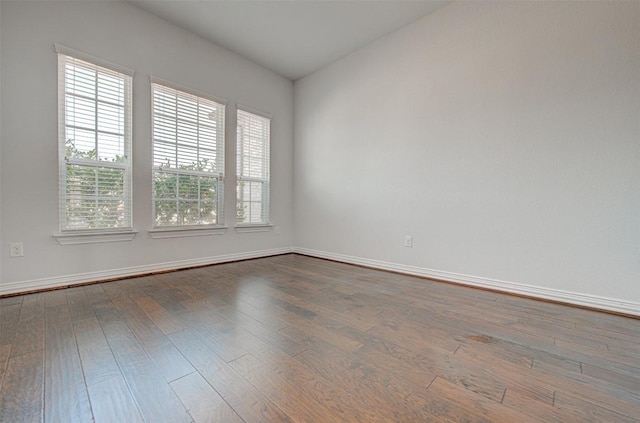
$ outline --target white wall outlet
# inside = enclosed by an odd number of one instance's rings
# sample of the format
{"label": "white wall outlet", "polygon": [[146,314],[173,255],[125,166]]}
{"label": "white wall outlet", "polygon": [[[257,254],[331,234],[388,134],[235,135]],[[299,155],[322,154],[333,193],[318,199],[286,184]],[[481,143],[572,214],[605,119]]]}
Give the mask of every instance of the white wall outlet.
{"label": "white wall outlet", "polygon": [[280,228],[279,226],[275,226],[274,229],[274,234],[276,235],[280,235]]}
{"label": "white wall outlet", "polygon": [[406,235],[404,241],[404,246],[407,247],[412,247],[413,245],[413,237],[409,235]]}
{"label": "white wall outlet", "polygon": [[24,250],[23,243],[21,242],[13,242],[15,243],[10,243],[10,257],[23,257],[24,255]]}

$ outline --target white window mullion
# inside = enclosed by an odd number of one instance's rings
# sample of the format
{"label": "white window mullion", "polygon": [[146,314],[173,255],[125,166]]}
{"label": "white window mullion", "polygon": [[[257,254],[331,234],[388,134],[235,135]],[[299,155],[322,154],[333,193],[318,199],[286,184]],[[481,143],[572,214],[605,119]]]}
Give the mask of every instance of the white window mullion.
{"label": "white window mullion", "polygon": [[[199,98],[196,102],[196,148],[197,146],[196,161],[196,162],[199,167],[200,161],[200,135],[201,131],[200,122],[200,103]],[[199,193],[200,188],[198,182],[198,195]]]}
{"label": "white window mullion", "polygon": [[[178,167],[179,159],[179,150],[180,146],[178,141],[179,137],[179,102],[177,92],[172,96],[175,101],[174,117],[175,127],[175,149],[174,166]],[[175,177],[175,190],[174,188],[175,196],[176,225],[178,221],[180,215],[179,192],[179,175],[177,172],[174,177]],[[156,219],[156,226],[168,226],[166,220],[164,225],[158,225],[157,218]]]}
{"label": "white window mullion", "polygon": [[[94,134],[95,140],[95,147],[96,157],[100,157],[99,144],[99,129],[98,131],[99,126],[98,119],[99,121],[98,109],[99,111],[98,102],[98,72],[94,70],[94,99],[92,99],[94,106],[94,114],[95,130]],[[96,185],[97,187],[97,180]]]}

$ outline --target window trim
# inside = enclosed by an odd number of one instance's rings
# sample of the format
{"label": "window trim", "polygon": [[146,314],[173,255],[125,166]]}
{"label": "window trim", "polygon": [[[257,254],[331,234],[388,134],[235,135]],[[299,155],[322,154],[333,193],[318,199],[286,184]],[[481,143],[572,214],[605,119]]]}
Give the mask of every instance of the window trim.
{"label": "window trim", "polygon": [[[224,224],[225,190],[226,143],[227,117],[227,100],[222,98],[169,81],[150,74],[149,79],[150,85],[151,142],[152,201],[151,227],[148,231],[150,237],[155,239],[224,234],[227,228]],[[222,167],[217,173],[197,171],[182,172],[178,169],[167,168],[166,173],[189,174],[193,176],[213,177],[217,179],[217,184],[222,187],[222,192],[218,191],[216,195],[216,208],[222,216],[221,220],[214,224],[165,225],[156,225],[155,194],[155,171],[162,171],[162,167],[156,167],[154,163],[155,150],[154,105],[154,84],[170,89],[217,103],[223,106],[222,131],[222,140],[218,143],[222,150]]]}
{"label": "window trim", "polygon": [[[268,113],[237,103],[236,108],[236,144],[235,148],[236,180],[235,193],[236,191],[236,211],[239,200],[237,196],[238,183],[241,181],[254,181],[268,184],[267,195],[267,200],[263,206],[266,210],[267,219],[260,222],[251,223],[249,222],[238,222],[236,212],[236,223],[235,228],[237,233],[269,232],[272,228],[271,215],[271,133],[272,115]],[[266,171],[267,178],[243,177],[239,175],[239,157],[237,152],[239,140],[237,133],[238,125],[238,112],[241,111],[261,117],[269,121],[268,146],[268,153],[267,157],[268,165]]]}
{"label": "window trim", "polygon": [[[133,228],[133,182],[132,178],[133,170],[132,149],[133,137],[133,78],[136,72],[131,69],[54,42],[54,50],[57,55],[57,88],[58,150],[58,195],[59,199],[58,212],[58,232],[52,235],[60,245],[67,245],[125,241],[131,241],[137,233]],[[61,93],[60,88],[62,84],[60,72],[61,66],[61,55],[87,62],[95,66],[119,73],[126,77],[125,90],[127,108],[124,110],[125,141],[128,145],[126,151],[128,156],[126,164],[112,164],[105,167],[112,168],[121,168],[125,170],[124,176],[125,192],[125,201],[128,201],[129,219],[127,226],[120,228],[86,228],[72,229],[64,228],[63,224],[67,222],[66,207],[66,192],[63,192],[62,187],[66,182],[66,166],[68,162],[65,156],[65,144],[62,140],[66,139],[66,92]],[[105,166],[109,162],[101,164],[98,160],[84,163],[84,165],[99,167]],[[83,165],[82,159],[72,161],[79,165]]]}
{"label": "window trim", "polygon": [[[223,98],[215,96],[211,94],[184,86],[183,85],[166,80],[150,74],[149,78],[150,84],[157,84],[198,97],[204,98],[211,101],[221,104],[225,107],[225,117],[226,115],[226,108],[228,104],[227,100]],[[151,95],[151,106],[152,118],[153,116],[153,98]]]}
{"label": "window trim", "polygon": [[149,236],[154,239],[161,239],[199,236],[222,235],[226,233],[228,227],[223,225],[186,225],[182,226],[176,226],[174,227],[170,226],[156,227],[148,230]]}
{"label": "window trim", "polygon": [[87,244],[113,242],[132,241],[138,232],[134,230],[123,230],[119,231],[113,230],[112,231],[106,230],[98,232],[96,231],[86,231],[78,230],[77,232],[71,233],[67,232],[58,234],[51,235],[57,240],[60,245],[70,245]]}
{"label": "window trim", "polygon": [[109,69],[115,72],[121,73],[133,78],[135,74],[135,70],[128,68],[83,52],[71,48],[61,44],[55,43],[54,46],[55,53],[73,57],[77,59],[89,62],[95,65]]}
{"label": "window trim", "polygon": [[263,223],[247,224],[242,223],[235,226],[235,231],[240,234],[248,233],[267,232],[271,231],[274,225],[270,223],[261,224]]}

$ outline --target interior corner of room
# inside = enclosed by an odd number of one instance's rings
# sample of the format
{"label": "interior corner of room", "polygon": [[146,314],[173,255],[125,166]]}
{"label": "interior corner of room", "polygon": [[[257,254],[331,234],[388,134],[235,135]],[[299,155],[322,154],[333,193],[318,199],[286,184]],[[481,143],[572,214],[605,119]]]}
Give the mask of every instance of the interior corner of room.
{"label": "interior corner of room", "polygon": [[[153,2],[93,2],[1,1],[1,120],[0,295],[153,272],[292,252],[474,286],[638,316],[640,312],[640,125],[640,37],[639,2],[452,2],[312,71],[291,68],[291,74],[261,65],[149,12]],[[240,104],[271,114],[271,223],[254,230],[220,230],[197,236],[152,236],[150,75],[227,100],[230,112]],[[58,231],[57,91],[55,42],[133,70],[133,228],[138,233],[128,241],[62,245],[51,236]],[[235,120],[227,119],[227,180],[235,179],[234,154]],[[233,184],[224,191],[226,225],[234,228],[236,193]]]}

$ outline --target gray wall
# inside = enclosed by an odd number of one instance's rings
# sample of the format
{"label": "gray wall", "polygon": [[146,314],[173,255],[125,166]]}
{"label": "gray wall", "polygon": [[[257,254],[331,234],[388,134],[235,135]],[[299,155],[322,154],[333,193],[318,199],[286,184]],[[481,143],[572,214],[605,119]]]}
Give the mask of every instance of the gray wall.
{"label": "gray wall", "polygon": [[[456,2],[293,84],[271,72],[123,2],[1,2],[2,115],[0,292],[46,286],[155,269],[295,250],[321,256],[640,314],[640,2]],[[61,246],[50,236],[58,230],[56,79],[54,41],[136,70],[134,89],[134,226],[139,232],[133,242]],[[228,100],[226,222],[230,227],[225,235],[151,240],[151,150],[149,74]],[[239,234],[234,231],[234,139],[236,102],[272,114],[272,219],[282,232]],[[25,257],[9,259],[9,242],[24,241]],[[414,248],[403,247],[404,235],[414,236]]]}
{"label": "gray wall", "polygon": [[[252,252],[273,252],[291,248],[292,242],[292,155],[293,85],[290,81],[124,2],[3,2],[1,21],[2,49],[2,247],[2,291],[84,280],[226,258],[251,256]],[[54,51],[55,42],[135,70],[133,85],[133,164],[134,226],[139,232],[132,242],[61,246],[52,236],[58,229],[57,92],[57,57]],[[150,74],[227,100],[227,186],[225,198],[226,234],[172,239],[151,239],[147,231],[152,225]],[[272,221],[281,228],[279,236],[273,232],[239,234],[235,232],[235,107],[237,103],[272,114]],[[9,259],[9,242],[24,241],[25,257]]]}
{"label": "gray wall", "polygon": [[[392,268],[550,297],[597,303],[606,298],[621,300],[635,312],[640,312],[640,21],[639,2],[456,2],[295,83],[294,212],[296,249],[317,255]],[[414,248],[403,247],[404,235],[414,236]]]}

